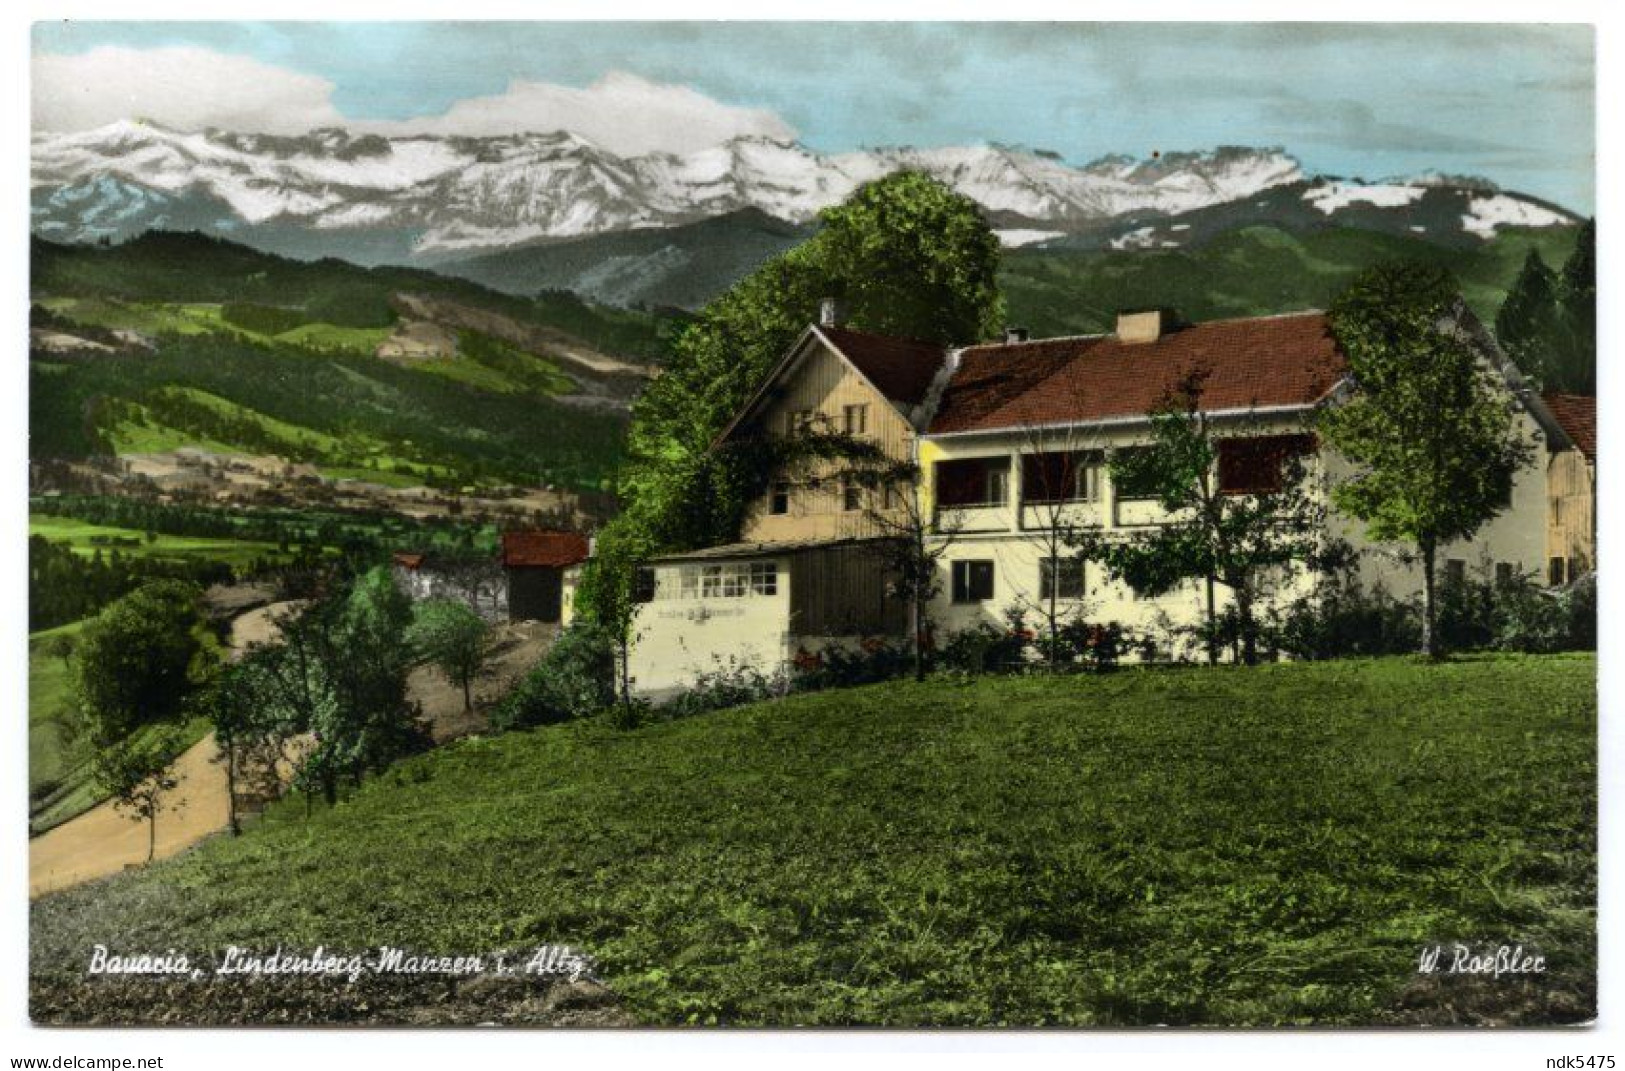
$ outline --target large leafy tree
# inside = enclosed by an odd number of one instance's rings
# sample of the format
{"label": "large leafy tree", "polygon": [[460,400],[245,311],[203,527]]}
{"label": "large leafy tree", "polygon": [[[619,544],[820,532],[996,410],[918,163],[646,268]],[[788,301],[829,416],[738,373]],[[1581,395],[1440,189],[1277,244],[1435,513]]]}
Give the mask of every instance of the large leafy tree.
{"label": "large leafy tree", "polygon": [[1432,656],[1440,653],[1436,624],[1435,566],[1438,549],[1449,542],[1469,538],[1508,503],[1515,473],[1531,459],[1531,447],[1517,432],[1513,398],[1501,387],[1461,322],[1466,313],[1455,278],[1442,269],[1421,263],[1405,262],[1377,266],[1362,275],[1334,302],[1329,312],[1332,330],[1348,360],[1354,391],[1349,400],[1324,412],[1319,427],[1329,443],[1353,464],[1354,473],[1332,490],[1337,507],[1363,522],[1371,539],[1408,545],[1421,561],[1424,596],[1423,651]]}
{"label": "large leafy tree", "polygon": [[98,787],[114,800],[116,808],[148,824],[149,860],[153,857],[157,816],[176,781],[169,768],[182,743],[173,723],[213,670],[216,648],[208,636],[198,608],[200,593],[195,586],[177,580],[152,581],[112,603],[86,626],[77,645],[72,678],[92,751],[92,771]]}
{"label": "large leafy tree", "polygon": [[207,638],[198,606],[200,593],[196,587],[178,580],[153,581],[110,604],[86,625],[78,642],[73,681],[75,693],[97,748],[111,747],[145,724],[173,720],[190,694],[205,680],[215,649]]}
{"label": "large leafy tree", "polygon": [[1219,474],[1220,441],[1201,404],[1206,375],[1198,369],[1184,377],[1150,414],[1151,442],[1145,446],[1112,452],[1109,466],[1116,487],[1136,487],[1154,496],[1167,515],[1165,522],[1131,534],[1106,536],[1095,529],[1080,529],[1073,539],[1083,556],[1102,563],[1114,578],[1128,583],[1140,595],[1153,597],[1168,593],[1189,579],[1204,583],[1206,623],[1204,637],[1210,662],[1218,660],[1221,633],[1214,589],[1222,584],[1230,592],[1241,659],[1250,665],[1257,661],[1259,628],[1256,608],[1267,571],[1294,564],[1318,570],[1331,553],[1324,537],[1324,506],[1307,491],[1303,461],[1291,440],[1264,437],[1258,428],[1236,428],[1230,434],[1268,448],[1252,459],[1256,468],[1276,475],[1248,493],[1227,493]]}
{"label": "large leafy tree", "polygon": [[394,585],[387,569],[378,566],[300,611],[278,618],[279,641],[254,652],[251,675],[238,681],[243,686],[233,702],[253,702],[263,709],[245,720],[244,733],[275,739],[308,733],[310,743],[299,751],[295,781],[305,791],[319,791],[330,805],[335,802],[342,777],[358,783],[366,772],[380,770],[397,758],[427,746],[428,738],[416,704],[409,699],[406,680],[412,653],[404,639],[412,619],[410,602]]}
{"label": "large leafy tree", "polygon": [[819,234],[763,266],[706,307],[676,339],[670,359],[633,408],[626,465],[619,482],[626,509],[603,530],[577,600],[582,611],[623,636],[630,618],[630,591],[635,563],[657,550],[685,549],[734,539],[750,496],[760,485],[770,458],[760,451],[712,451],[713,442],[803,330],[816,319],[822,297],[837,297],[846,304],[849,325],[874,332],[941,342],[969,343],[993,334],[1002,322],[1002,305],[996,285],[1000,246],[976,204],[927,176],[902,171],[865,186],[841,204],[823,211]]}

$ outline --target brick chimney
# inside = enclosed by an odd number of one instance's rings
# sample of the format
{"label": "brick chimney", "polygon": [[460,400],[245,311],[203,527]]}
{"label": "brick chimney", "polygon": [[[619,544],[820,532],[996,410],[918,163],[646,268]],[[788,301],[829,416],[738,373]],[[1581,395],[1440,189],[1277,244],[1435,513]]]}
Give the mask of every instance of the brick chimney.
{"label": "brick chimney", "polygon": [[1173,330],[1177,322],[1177,316],[1174,310],[1166,308],[1120,311],[1117,316],[1116,336],[1120,342],[1128,344],[1154,343]]}
{"label": "brick chimney", "polygon": [[826,296],[821,300],[819,318],[819,327],[839,327],[844,319],[846,314],[845,303],[835,296]]}

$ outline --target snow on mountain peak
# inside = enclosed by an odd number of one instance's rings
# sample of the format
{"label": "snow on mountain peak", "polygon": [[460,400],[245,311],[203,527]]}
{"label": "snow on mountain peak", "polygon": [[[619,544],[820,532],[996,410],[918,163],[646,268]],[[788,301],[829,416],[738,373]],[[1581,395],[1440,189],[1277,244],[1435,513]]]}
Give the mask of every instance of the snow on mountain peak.
{"label": "snow on mountain peak", "polygon": [[[31,184],[36,196],[35,225],[70,240],[101,180],[113,180],[118,204],[98,216],[143,225],[128,188],[139,187],[164,197],[163,220],[216,213],[207,225],[222,230],[267,223],[325,232],[391,232],[423,254],[471,251],[638,228],[675,226],[750,208],[792,223],[806,223],[865,183],[901,169],[922,170],[976,201],[1013,244],[1066,233],[1124,216],[1169,216],[1252,197],[1267,189],[1307,181],[1298,161],[1281,149],[1226,146],[1207,151],[1104,156],[1078,168],[1051,152],[998,144],[928,148],[894,147],[825,154],[772,134],[746,134],[694,152],[621,156],[565,129],[483,137],[427,133],[391,136],[327,126],[295,136],[210,130],[188,133],[137,121],[122,121],[91,131],[65,135],[37,134],[32,140]],[[1304,196],[1328,215],[1351,203],[1392,204],[1421,195],[1426,179],[1380,185],[1316,182]],[[1504,205],[1489,202],[1464,225],[1474,234],[1516,214]],[[74,190],[73,198],[51,200],[51,191]]]}

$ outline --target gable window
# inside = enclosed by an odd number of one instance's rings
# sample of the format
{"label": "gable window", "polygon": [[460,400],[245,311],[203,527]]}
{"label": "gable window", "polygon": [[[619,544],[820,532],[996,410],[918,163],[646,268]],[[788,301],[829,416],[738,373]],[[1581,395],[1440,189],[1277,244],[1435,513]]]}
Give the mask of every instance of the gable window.
{"label": "gable window", "polygon": [[952,602],[956,604],[967,604],[991,600],[994,596],[994,562],[985,560],[969,560],[952,562]]}
{"label": "gable window", "polygon": [[785,515],[789,513],[790,503],[790,486],[788,481],[780,480],[773,483],[770,494],[769,512],[773,515]]}
{"label": "gable window", "polygon": [[850,474],[844,474],[841,479],[842,510],[848,512],[856,511],[862,508],[862,486],[855,477]]}
{"label": "gable window", "polygon": [[1042,559],[1039,564],[1039,591],[1041,599],[1080,600],[1085,597],[1085,561],[1078,557],[1065,557],[1057,559],[1049,558]]}
{"label": "gable window", "polygon": [[1495,579],[1497,586],[1507,586],[1513,583],[1515,577],[1514,566],[1509,562],[1496,562],[1495,567]]}
{"label": "gable window", "polygon": [[1562,557],[1550,557],[1548,568],[1548,584],[1552,586],[1560,586],[1566,583],[1567,577],[1567,560]]}
{"label": "gable window", "polygon": [[1218,472],[1220,493],[1230,495],[1265,494],[1277,493],[1284,488],[1287,462],[1308,452],[1314,447],[1311,437],[1306,435],[1276,435],[1222,440],[1218,443]]}
{"label": "gable window", "polygon": [[1006,454],[1002,456],[938,462],[935,467],[937,499],[939,505],[950,508],[965,508],[1006,505],[1008,498],[1010,459]]}
{"label": "gable window", "polygon": [[793,437],[809,433],[813,429],[816,419],[816,411],[809,409],[792,410],[786,414],[786,432],[788,436]]}
{"label": "gable window", "polygon": [[1101,455],[1097,452],[1071,451],[1057,451],[1022,455],[1022,494],[1024,502],[1033,503],[1085,502],[1098,500]]}
{"label": "gable window", "polygon": [[1445,561],[1444,578],[1447,583],[1454,585],[1459,585],[1464,583],[1466,579],[1466,561],[1461,559],[1449,559]]}
{"label": "gable window", "polygon": [[867,433],[868,404],[850,404],[843,407],[843,430],[846,435],[853,436],[860,436]]}

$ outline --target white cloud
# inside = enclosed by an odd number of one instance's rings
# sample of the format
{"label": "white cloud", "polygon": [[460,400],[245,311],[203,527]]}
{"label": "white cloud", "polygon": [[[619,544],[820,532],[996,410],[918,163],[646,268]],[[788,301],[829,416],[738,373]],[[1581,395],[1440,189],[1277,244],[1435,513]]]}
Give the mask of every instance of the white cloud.
{"label": "white cloud", "polygon": [[365,122],[354,126],[381,133],[427,133],[484,136],[529,131],[568,130],[616,154],[627,156],[657,151],[686,152],[710,147],[744,134],[792,139],[796,132],[772,111],[726,105],[689,87],[658,84],[626,72],[611,72],[584,89],[516,79],[503,94],[459,101],[442,115],[395,122]]}
{"label": "white cloud", "polygon": [[149,119],[177,129],[194,130],[209,126],[262,133],[297,134],[318,126],[341,124],[344,119],[331,102],[334,85],[325,78],[295,72],[246,57],[192,47],[168,47],[145,49],[105,46],[75,55],[35,54],[32,65],[32,119],[36,132],[70,132],[95,128],[122,119]]}
{"label": "white cloud", "polygon": [[521,132],[567,130],[620,155],[695,151],[745,134],[791,139],[796,131],[770,110],[727,105],[686,86],[658,84],[628,72],[610,72],[585,89],[531,81],[514,80],[503,94],[459,100],[442,114],[403,120],[347,120],[331,102],[335,86],[327,79],[276,67],[251,58],[192,47],[141,49],[107,46],[76,55],[38,54],[33,59],[33,122],[36,132],[63,133],[91,129],[122,119],[148,119],[183,131],[212,126],[248,133],[298,134],[319,126],[340,126],[388,135],[428,133],[487,136]]}

